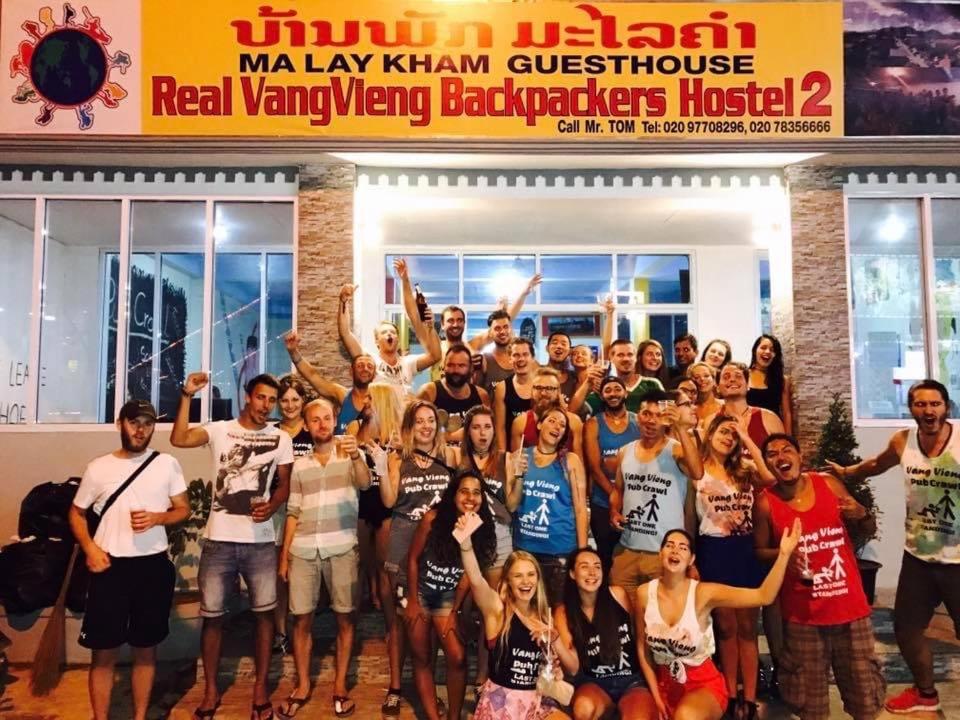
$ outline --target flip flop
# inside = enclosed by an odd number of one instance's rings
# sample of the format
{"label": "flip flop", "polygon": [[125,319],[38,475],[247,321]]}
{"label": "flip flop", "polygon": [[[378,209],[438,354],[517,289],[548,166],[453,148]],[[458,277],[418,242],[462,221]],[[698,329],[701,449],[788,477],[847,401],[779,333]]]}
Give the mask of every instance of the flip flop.
{"label": "flip flop", "polygon": [[336,717],[341,718],[349,717],[355,712],[356,706],[354,702],[347,696],[333,696],[333,706]]}
{"label": "flip flop", "polygon": [[214,705],[211,709],[204,710],[200,708],[195,709],[193,716],[196,720],[211,720],[213,719],[221,704],[221,698],[218,698]]}
{"label": "flip flop", "polygon": [[[268,702],[259,705],[255,704],[252,705],[251,720],[273,720],[274,715],[272,703]],[[264,716],[264,712],[269,714]]]}
{"label": "flip flop", "polygon": [[294,718],[303,706],[309,701],[309,697],[305,698],[297,698],[290,696],[285,700],[285,704],[277,709],[277,713],[283,718],[289,719]]}

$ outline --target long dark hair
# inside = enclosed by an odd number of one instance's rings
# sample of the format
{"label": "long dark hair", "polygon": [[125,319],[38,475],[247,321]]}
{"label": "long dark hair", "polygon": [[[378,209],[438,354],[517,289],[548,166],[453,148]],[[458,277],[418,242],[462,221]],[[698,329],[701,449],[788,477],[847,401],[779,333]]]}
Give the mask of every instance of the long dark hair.
{"label": "long dark hair", "polygon": [[759,368],[756,355],[759,344],[765,339],[771,341],[775,355],[769,366],[765,369],[765,377],[767,386],[779,404],[785,380],[785,376],[781,343],[775,336],[768,334],[761,334],[753,344],[751,352],[750,369]]}
{"label": "long dark hair", "polygon": [[590,661],[587,654],[589,638],[595,634],[599,635],[599,655],[597,662],[604,665],[618,665],[621,655],[621,647],[619,629],[620,619],[619,604],[610,591],[608,577],[604,572],[598,589],[592,622],[586,617],[581,606],[579,591],[576,582],[571,575],[580,554],[589,553],[600,557],[596,550],[588,547],[575,549],[568,557],[568,572],[564,583],[563,600],[568,625],[582,669],[587,667]]}
{"label": "long dark hair", "polygon": [[480,487],[481,505],[477,512],[482,520],[482,525],[473,533],[472,540],[474,551],[482,570],[491,565],[496,556],[496,537],[492,512],[488,504],[484,481],[480,474],[471,469],[457,474],[452,478],[435,508],[436,515],[425,543],[432,546],[438,561],[441,565],[455,567],[461,564],[459,543],[451,536],[459,516],[455,503],[455,497],[463,481],[469,478],[477,480]]}

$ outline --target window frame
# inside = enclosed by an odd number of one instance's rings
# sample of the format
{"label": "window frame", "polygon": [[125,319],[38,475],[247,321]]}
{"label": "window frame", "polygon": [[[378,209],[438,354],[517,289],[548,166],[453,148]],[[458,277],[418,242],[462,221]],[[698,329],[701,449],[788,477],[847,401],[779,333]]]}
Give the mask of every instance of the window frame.
{"label": "window frame", "polygon": [[915,190],[887,190],[859,188],[855,191],[844,189],[844,244],[848,323],[848,348],[852,403],[851,416],[855,426],[868,428],[913,427],[914,421],[909,418],[867,418],[859,416],[857,399],[858,395],[855,355],[850,211],[849,204],[851,200],[902,200],[918,202],[918,219],[920,232],[919,255],[921,272],[920,283],[925,362],[927,377],[939,380],[939,362],[932,361],[938,355],[939,339],[936,317],[935,294],[935,265],[933,235],[932,204],[934,200],[947,199],[958,200],[960,195],[952,193],[919,189]]}
{"label": "window frame", "polygon": [[[213,332],[213,286],[216,251],[215,228],[215,207],[217,203],[265,203],[290,205],[292,210],[290,248],[292,259],[292,327],[296,330],[298,313],[299,259],[298,231],[299,223],[299,199],[297,195],[160,194],[118,193],[114,194],[72,193],[18,193],[0,192],[0,200],[34,200],[33,258],[30,305],[31,314],[28,365],[30,373],[27,383],[27,396],[32,405],[28,421],[15,424],[0,424],[0,432],[87,432],[94,430],[115,431],[114,423],[39,423],[39,385],[41,318],[47,203],[53,201],[117,201],[121,202],[118,296],[127,298],[131,257],[132,202],[205,202],[204,259],[204,298],[201,331],[201,372],[211,371]],[[115,363],[117,390],[114,394],[114,417],[118,416],[124,401],[127,381],[128,302],[118,303]],[[240,246],[219,254],[256,252],[261,254],[265,263],[266,255],[282,252],[278,247],[271,248]],[[201,418],[210,418],[211,390],[209,385],[200,392]],[[102,269],[107,252],[101,251],[100,264]],[[157,252],[146,248],[135,252]],[[260,334],[267,330],[261,322]],[[107,362],[103,355],[101,365]]]}
{"label": "window frame", "polygon": [[[613,244],[600,247],[595,246],[577,249],[566,246],[543,246],[537,249],[517,248],[517,252],[507,252],[503,247],[478,245],[466,250],[436,247],[391,245],[379,251],[379,271],[385,274],[379,280],[378,287],[384,287],[387,256],[454,255],[458,258],[459,276],[459,297],[463,299],[463,260],[465,255],[534,255],[536,272],[541,272],[541,257],[553,255],[583,255],[588,256],[611,255],[611,287],[617,289],[617,255],[683,255],[689,259],[689,303],[636,303],[617,305],[617,316],[629,312],[645,312],[652,315],[669,315],[686,314],[688,331],[696,335],[698,322],[697,305],[697,257],[696,248],[691,246],[668,246],[662,245],[638,247],[624,244]],[[577,313],[598,312],[597,303],[540,303],[540,287],[524,304],[523,313],[543,313],[566,312]],[[386,316],[390,313],[404,313],[402,303],[386,303],[383,292],[377,292],[378,316]],[[492,309],[489,304],[457,303],[467,313],[488,313]]]}

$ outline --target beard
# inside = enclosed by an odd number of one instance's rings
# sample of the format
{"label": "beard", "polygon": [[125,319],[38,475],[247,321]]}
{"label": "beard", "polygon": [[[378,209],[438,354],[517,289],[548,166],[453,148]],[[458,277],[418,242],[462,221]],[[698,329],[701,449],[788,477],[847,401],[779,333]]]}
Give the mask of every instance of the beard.
{"label": "beard", "polygon": [[153,431],[150,432],[142,444],[137,444],[135,440],[121,427],[121,444],[123,449],[128,452],[135,453],[143,452],[150,444],[152,437]]}
{"label": "beard", "polygon": [[372,381],[368,380],[363,380],[359,379],[355,374],[352,379],[353,381],[353,387],[360,390],[366,390],[369,386]]}
{"label": "beard", "polygon": [[314,445],[318,445],[328,443],[332,441],[334,436],[334,431],[332,430],[322,434],[311,435]]}
{"label": "beard", "polygon": [[445,331],[445,337],[449,343],[458,343],[462,341],[464,330],[462,329],[454,329],[450,329]]}
{"label": "beard", "polygon": [[468,382],[470,378],[470,374],[456,374],[446,373],[444,378],[450,387],[458,389],[464,387]]}
{"label": "beard", "polygon": [[603,401],[604,411],[609,412],[616,414],[623,410],[625,405],[625,399],[618,399],[615,403],[611,404],[611,403],[607,401]]}

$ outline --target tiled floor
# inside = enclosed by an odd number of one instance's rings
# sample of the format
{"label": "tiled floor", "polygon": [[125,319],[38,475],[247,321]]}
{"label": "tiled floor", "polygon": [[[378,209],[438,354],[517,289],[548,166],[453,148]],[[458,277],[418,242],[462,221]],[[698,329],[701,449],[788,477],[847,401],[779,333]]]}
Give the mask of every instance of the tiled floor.
{"label": "tiled floor", "polygon": [[[7,684],[0,689],[0,718],[7,720],[85,720],[91,717],[88,708],[85,668],[70,669],[66,672],[59,686],[48,698],[32,698],[26,689],[27,667],[13,668]],[[387,682],[387,663],[381,619],[375,614],[363,614],[358,631],[359,646],[351,668],[352,696],[357,704],[356,720],[380,718],[379,708]],[[250,617],[240,616],[230,625],[220,677],[224,703],[216,717],[222,720],[243,720],[249,718],[253,665],[244,652],[249,645]],[[160,666],[150,715],[151,720],[168,717],[180,720],[189,720],[202,695],[201,672],[194,661]],[[960,643],[954,637],[943,616],[939,616],[930,632],[934,640],[935,663],[943,710],[939,715],[915,714],[917,718],[960,718]],[[314,675],[319,680],[311,701],[299,714],[300,718],[333,718],[331,699],[333,621],[328,614],[317,618]],[[889,610],[878,609],[874,614],[877,644],[892,691],[900,690],[909,679],[894,642]],[[291,658],[275,656],[272,664],[271,678],[275,703],[279,704],[290,690],[293,667]],[[128,669],[120,668],[111,717],[122,719],[131,717]],[[408,671],[401,719],[408,720],[419,716],[408,700],[415,697]],[[772,703],[763,707],[762,718],[781,720],[790,716],[781,705]],[[835,687],[831,694],[831,717],[845,717]],[[467,710],[472,710],[471,693],[468,689]]]}

